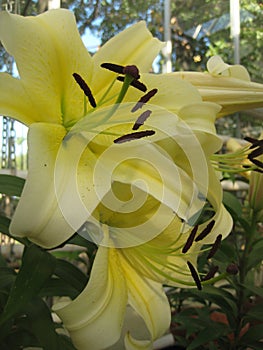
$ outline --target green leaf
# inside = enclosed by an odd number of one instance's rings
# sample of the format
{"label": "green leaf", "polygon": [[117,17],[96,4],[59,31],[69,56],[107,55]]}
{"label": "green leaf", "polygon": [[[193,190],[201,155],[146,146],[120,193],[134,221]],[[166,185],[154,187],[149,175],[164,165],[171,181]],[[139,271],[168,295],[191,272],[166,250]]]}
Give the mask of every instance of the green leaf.
{"label": "green leaf", "polygon": [[16,274],[13,269],[6,267],[0,267],[0,289],[3,289],[13,284],[16,278]]}
{"label": "green leaf", "polygon": [[68,244],[72,244],[82,246],[87,248],[88,253],[92,253],[91,254],[96,250],[97,250],[97,247],[95,243],[91,242],[79,235],[80,234],[75,233],[67,242]]}
{"label": "green leaf", "polygon": [[59,334],[56,332],[57,324],[53,321],[50,309],[44,301],[41,298],[37,297],[28,302],[22,310],[22,317],[17,317],[14,321],[14,326],[10,334],[1,341],[1,350],[2,350],[2,344],[6,345],[5,349],[14,349],[35,348],[45,350],[76,350],[67,336]]}
{"label": "green leaf", "polygon": [[45,303],[41,298],[36,298],[29,303],[25,311],[28,318],[29,328],[30,332],[35,336],[38,341],[40,346],[45,350],[54,350],[61,349],[64,347],[60,347],[59,341],[60,339],[55,329],[55,325],[52,320],[51,313],[49,309]]}
{"label": "green leaf", "polygon": [[[197,315],[198,317],[197,310],[194,308],[187,308],[178,313],[177,313],[173,316],[172,321],[181,325],[180,329],[184,329],[186,333],[186,337],[188,337],[193,334],[201,330],[205,327],[205,323],[206,324],[204,320],[200,319],[196,323]],[[179,329],[179,326],[177,326],[177,329]]]}
{"label": "green leaf", "polygon": [[4,216],[0,215],[0,232],[4,234],[9,235],[9,227],[11,220],[8,218]]}
{"label": "green leaf", "polygon": [[59,340],[60,348],[58,349],[69,350],[77,350],[72,343],[70,339],[66,336],[62,334],[59,334]]}
{"label": "green leaf", "polygon": [[84,289],[88,281],[88,277],[79,269],[71,263],[65,260],[60,259],[56,259],[56,265],[55,269],[54,274],[59,277],[63,280],[69,285],[76,289],[79,293]]}
{"label": "green leaf", "polygon": [[259,325],[251,326],[248,330],[241,338],[240,343],[246,345],[247,345],[251,342],[253,342],[258,341],[262,339],[263,329],[263,324],[257,324]]}
{"label": "green leaf", "polygon": [[210,302],[215,304],[218,305],[227,316],[230,326],[234,326],[235,324],[235,318],[237,314],[237,308],[236,301],[232,294],[222,289],[212,286],[205,286],[202,291],[194,291],[195,294],[201,296]]}
{"label": "green leaf", "polygon": [[252,341],[248,342],[249,343],[243,345],[242,349],[249,350],[262,350],[262,348],[263,346],[261,341]]}
{"label": "green leaf", "polygon": [[225,240],[221,243],[220,249],[217,252],[214,258],[215,263],[219,265],[222,271],[225,270],[228,265],[234,261],[237,261],[238,257],[237,256],[237,252],[234,245],[231,241]]}
{"label": "green leaf", "polygon": [[12,287],[6,306],[0,319],[0,325],[6,321],[14,316],[23,309],[26,304],[33,298],[35,297],[48,278],[50,277],[54,270],[55,266],[55,259],[52,255],[36,246],[37,245],[31,245],[28,249],[27,247],[23,256],[22,264],[14,284]]}
{"label": "green leaf", "polygon": [[197,336],[190,344],[187,348],[187,350],[192,350],[198,348],[198,347],[208,343],[219,338],[228,334],[229,333],[229,329],[227,326],[216,323],[211,321],[210,327],[207,327],[198,333]]}
{"label": "green leaf", "polygon": [[27,320],[25,316],[22,321],[22,319],[19,320],[19,321],[15,326],[12,331],[5,339],[1,340],[1,350],[13,350],[22,349],[30,347],[32,347],[36,348],[38,344],[34,336],[33,336],[27,331],[25,329],[24,325],[27,325]]}
{"label": "green leaf", "polygon": [[73,299],[77,297],[79,293],[79,291],[75,288],[70,285],[65,281],[64,281],[59,278],[50,278],[45,285],[41,290],[38,295],[44,297],[63,296],[67,296]]}
{"label": "green leaf", "polygon": [[10,234],[9,230],[9,226],[11,222],[12,221],[8,218],[4,216],[0,215],[0,232],[18,241],[24,245],[29,246],[31,243],[27,238],[15,237]]}
{"label": "green leaf", "polygon": [[9,196],[15,196],[20,197],[25,183],[25,179],[15,176],[12,175],[0,174],[0,193],[5,194]]}
{"label": "green leaf", "polygon": [[241,284],[242,287],[250,292],[249,296],[250,295],[253,295],[251,296],[257,295],[263,298],[263,289],[260,287],[253,286],[249,285]]}
{"label": "green leaf", "polygon": [[247,262],[246,271],[248,272],[253,268],[258,267],[262,262],[262,250],[256,250],[252,252],[251,252],[248,257]]}
{"label": "green leaf", "polygon": [[[4,258],[2,254],[0,254],[0,267],[7,267],[7,263],[5,258]],[[1,233],[1,229],[0,231]]]}
{"label": "green leaf", "polygon": [[239,222],[243,228],[245,232],[250,232],[251,228],[250,223],[246,218],[242,217],[241,216],[238,220]]}
{"label": "green leaf", "polygon": [[236,219],[242,216],[242,207],[240,201],[237,199],[238,198],[231,193],[226,191],[224,191],[223,196],[223,202],[233,217],[235,219]]}
{"label": "green leaf", "polygon": [[263,241],[263,239],[258,239],[252,246],[248,258],[246,270],[248,271],[255,267],[262,262]]}
{"label": "green leaf", "polygon": [[263,238],[261,238],[257,240],[252,244],[251,248],[251,252],[258,251],[262,251],[263,249]]}
{"label": "green leaf", "polygon": [[258,303],[251,308],[247,313],[244,317],[250,321],[259,320],[259,321],[263,321],[263,302],[259,303]]}

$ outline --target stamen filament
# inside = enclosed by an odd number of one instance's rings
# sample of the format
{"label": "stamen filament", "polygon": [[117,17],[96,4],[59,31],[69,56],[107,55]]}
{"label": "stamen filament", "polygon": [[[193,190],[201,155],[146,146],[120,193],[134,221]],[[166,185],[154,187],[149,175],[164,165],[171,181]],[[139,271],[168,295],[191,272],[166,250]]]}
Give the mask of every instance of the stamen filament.
{"label": "stamen filament", "polygon": [[125,75],[121,90],[113,106],[106,115],[101,122],[102,123],[108,121],[117,110],[118,109],[120,104],[123,100],[126,94],[131,83],[134,79],[133,77],[127,74],[128,75]]}
{"label": "stamen filament", "polygon": [[[192,282],[189,282],[178,279],[173,277],[169,274],[158,268],[152,263],[147,259],[145,257],[141,256],[141,260],[142,259],[144,264],[149,266],[151,270],[155,271],[158,275],[160,275],[164,277],[169,281],[169,280],[176,283],[185,285],[189,286],[193,286],[196,285]],[[181,270],[178,271],[182,274]]]}
{"label": "stamen filament", "polygon": [[[115,82],[116,82],[116,78],[115,77],[109,86],[106,91],[101,98],[97,104],[97,106],[101,106],[104,103],[114,98],[114,96],[112,96],[108,99],[105,101],[104,101],[106,97],[112,88]],[[114,95],[116,96],[119,94]]]}
{"label": "stamen filament", "polygon": [[215,277],[208,279],[210,280],[205,280],[201,281],[201,284],[205,286],[206,285],[210,285],[222,280],[226,279],[227,278],[229,274],[227,273],[223,273]]}
{"label": "stamen filament", "polygon": [[[244,138],[253,143],[252,145],[248,145],[232,153],[220,154],[216,154],[210,157],[211,162],[214,168],[219,171],[223,172],[236,173],[240,173],[250,171],[257,171],[263,168],[263,162],[256,158],[263,154],[263,140],[257,140],[250,138]],[[252,165],[241,164],[245,161],[249,161]]]}
{"label": "stamen filament", "polygon": [[249,166],[244,166],[243,164],[242,168],[237,168],[223,167],[215,167],[214,165],[214,170],[221,172],[226,172],[236,174],[242,173],[250,171],[256,171],[258,170],[256,166],[253,165]]}

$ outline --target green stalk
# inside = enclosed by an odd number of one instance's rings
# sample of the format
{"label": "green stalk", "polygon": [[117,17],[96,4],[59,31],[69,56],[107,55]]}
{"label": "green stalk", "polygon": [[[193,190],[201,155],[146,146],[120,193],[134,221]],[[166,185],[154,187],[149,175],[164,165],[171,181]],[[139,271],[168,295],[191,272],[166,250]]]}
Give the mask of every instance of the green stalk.
{"label": "green stalk", "polygon": [[237,317],[236,328],[234,332],[234,341],[231,349],[235,350],[239,350],[238,340],[239,342],[240,333],[244,325],[242,323],[245,312],[244,311],[244,306],[246,299],[243,286],[246,282],[247,273],[248,273],[247,269],[247,265],[249,254],[257,232],[257,225],[256,216],[253,210],[251,213],[251,224],[249,230],[245,234],[245,246],[244,250],[240,252],[239,257],[239,273],[237,277],[237,307],[238,313]]}
{"label": "green stalk", "polygon": [[130,85],[134,79],[135,78],[128,74],[126,74],[122,86],[121,90],[113,106],[106,115],[101,122],[102,123],[104,123],[110,119],[114,114],[117,110],[120,104],[123,100],[130,86]]}

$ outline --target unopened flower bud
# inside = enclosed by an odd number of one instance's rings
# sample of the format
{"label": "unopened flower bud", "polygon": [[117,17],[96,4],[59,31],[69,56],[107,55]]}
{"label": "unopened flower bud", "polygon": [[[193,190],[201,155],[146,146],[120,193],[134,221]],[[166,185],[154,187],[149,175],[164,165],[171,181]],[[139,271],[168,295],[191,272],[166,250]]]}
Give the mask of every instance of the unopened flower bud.
{"label": "unopened flower bud", "polygon": [[226,269],[226,271],[227,273],[232,275],[236,275],[239,271],[237,264],[233,263],[232,263],[228,265]]}

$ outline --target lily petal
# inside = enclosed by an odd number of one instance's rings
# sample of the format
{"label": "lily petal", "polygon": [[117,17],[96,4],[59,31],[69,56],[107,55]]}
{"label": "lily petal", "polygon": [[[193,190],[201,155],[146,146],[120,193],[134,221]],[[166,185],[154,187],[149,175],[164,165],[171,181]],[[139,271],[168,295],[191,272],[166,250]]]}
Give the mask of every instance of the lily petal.
{"label": "lily petal", "polygon": [[[167,135],[175,137],[177,125],[181,123],[181,127],[187,132],[187,124],[189,128],[187,133],[193,132],[198,135],[200,144],[204,144],[203,148],[206,153],[212,153],[216,151],[220,148],[222,143],[216,135],[215,124],[215,119],[221,108],[217,103],[203,102],[199,92],[193,85],[181,79],[175,79],[173,75],[169,74],[160,75],[146,74],[142,74],[142,81],[144,81],[150,90],[154,88],[159,90],[144,107],[153,112],[145,124],[150,127],[154,127],[159,132],[167,132]],[[139,96],[138,92],[130,89],[125,100],[128,101],[138,100]],[[209,137],[201,137],[205,133],[210,133]],[[182,120],[178,123],[178,117]],[[165,109],[168,111],[165,116]],[[185,141],[186,146],[189,142]]]}
{"label": "lily petal", "polygon": [[[222,203],[222,198],[223,194],[221,185],[219,181],[216,173],[210,164],[209,166],[209,184],[207,197],[215,212],[213,219],[215,220],[215,224],[210,234],[202,240],[202,244],[212,244],[215,240],[218,235],[221,234],[223,239],[229,234],[233,226],[233,221],[231,216],[229,212],[225,208]],[[205,228],[206,224],[200,225],[200,229]]]}
{"label": "lily petal", "polygon": [[[92,120],[103,118],[101,111],[95,112],[85,118],[73,128],[73,132],[79,133],[86,139],[87,145],[98,158],[93,171],[93,180],[96,184],[98,178],[104,178],[101,183],[116,181],[129,184],[133,184],[145,192],[145,186],[147,186],[147,192],[161,202],[174,210],[180,217],[184,218],[188,215],[192,215],[200,209],[198,197],[199,190],[195,184],[208,185],[208,181],[205,181],[204,171],[207,161],[202,145],[189,126],[175,115],[154,105],[150,105],[152,114],[145,126],[156,130],[156,135],[151,137],[151,143],[146,140],[134,140],[125,144],[115,144],[113,141],[121,130],[129,132],[132,125],[128,117],[132,104],[126,104],[119,107],[112,119],[96,127],[96,133],[89,132],[92,128]],[[210,121],[206,122],[209,128],[204,125],[205,135],[200,125],[199,132],[203,133],[211,152],[218,149],[220,141],[215,135],[210,135],[211,131],[215,114],[218,109],[217,105],[204,103],[204,108],[199,110],[199,115],[193,106],[190,116],[197,116],[200,120],[200,114],[213,114]],[[174,145],[167,147],[160,142],[160,146],[153,143],[158,140],[174,138]],[[188,164],[188,167],[180,167],[184,164]],[[177,158],[181,159],[178,167]],[[101,200],[106,192],[100,195]],[[191,205],[191,214],[188,210]]]}
{"label": "lily petal", "polygon": [[[59,244],[66,240],[73,232],[68,233],[68,226],[58,206],[54,188],[54,167],[58,151],[62,140],[66,133],[65,128],[59,125],[38,123],[32,124],[29,130],[28,142],[30,151],[29,154],[29,170],[27,180],[10,226],[10,231],[14,236],[27,237],[34,242],[48,248]],[[45,231],[44,235],[39,234],[43,231]]]}
{"label": "lily petal", "polygon": [[[174,211],[180,217],[185,219],[194,212],[199,210],[201,204],[198,199],[198,190],[195,185],[190,176],[174,163],[169,158],[153,145],[149,144],[145,144],[143,149],[133,147],[131,151],[134,156],[137,154],[135,162],[132,158],[125,160],[123,152],[127,153],[124,148],[119,148],[118,152],[111,154],[113,162],[114,163],[118,164],[120,159],[124,160],[112,175],[114,180],[126,183],[135,183],[135,186],[144,190],[147,186],[147,192]],[[193,205],[190,209],[190,202]]]}
{"label": "lily petal", "polygon": [[170,312],[170,307],[168,301],[161,284],[147,279],[138,274],[136,270],[132,268],[130,264],[125,259],[121,259],[121,263],[125,272],[127,286],[129,291],[129,303],[143,319],[150,333],[151,337],[148,344],[144,341],[140,341],[136,340],[129,334],[126,335],[125,342],[127,349],[147,349],[151,345],[153,341],[160,337],[169,327],[171,319]]}
{"label": "lily petal", "polygon": [[174,220],[166,225],[166,227],[161,234],[145,244],[140,246],[124,249],[123,254],[132,267],[134,265],[141,275],[158,283],[185,288],[187,286],[193,287],[193,280],[186,263],[187,261],[191,261],[193,265],[196,265],[197,256],[201,248],[201,244],[193,244],[190,248],[187,254],[183,254],[181,250],[184,245],[189,234],[188,230],[184,230],[184,225],[178,217],[174,217]]}
{"label": "lily petal", "polygon": [[90,279],[87,286],[79,296],[73,302],[60,302],[54,305],[53,309],[62,320],[69,332],[74,344],[78,350],[86,350],[87,348],[97,350],[105,349],[115,343],[120,337],[128,297],[125,277],[116,250],[103,247],[99,247],[92,270]]}
{"label": "lily petal", "polygon": [[189,104],[179,110],[179,116],[189,127],[194,132],[198,139],[205,153],[210,155],[218,151],[222,147],[222,142],[220,138],[216,135],[215,122],[216,116],[221,109],[219,105],[214,103],[206,102],[202,102],[198,103]]}
{"label": "lily petal", "polygon": [[213,56],[208,60],[207,65],[207,69],[210,74],[214,75],[218,75],[222,74],[222,75],[231,77],[236,78],[241,80],[250,81],[250,77],[246,69],[241,65],[232,65],[226,64],[220,56]]}
{"label": "lily petal", "polygon": [[[172,75],[168,74],[164,74],[160,75],[156,74],[151,74],[143,73],[141,75],[141,79],[147,86],[149,90],[156,88],[158,91],[146,106],[146,109],[150,105],[160,106],[165,109],[176,114],[182,107],[188,105],[190,100],[192,104],[193,103],[198,103],[202,101],[201,97],[197,89],[189,83],[180,79],[175,79]],[[130,102],[139,100],[139,93],[134,89],[130,89],[125,100]]]}
{"label": "lily petal", "polygon": [[34,122],[38,115],[38,111],[36,110],[21,81],[13,77],[6,73],[0,73],[0,114],[2,115],[11,116],[17,120],[27,125],[28,125]]}
{"label": "lily petal", "polygon": [[[93,170],[98,157],[87,147],[85,139],[78,136],[67,139],[65,127],[59,125],[40,123],[35,123],[30,126],[28,138],[29,148],[29,171],[25,186],[10,227],[11,232],[16,236],[26,237],[45,248],[51,248],[61,244],[77,231],[92,215],[93,211],[101,200],[98,194],[104,195],[110,189],[111,183],[104,182],[104,176],[107,172],[107,168],[103,168],[102,174],[97,176],[95,185],[93,179]],[[28,220],[29,215],[33,218]]]}
{"label": "lily petal", "polygon": [[5,12],[1,12],[0,17],[0,39],[8,52],[15,57],[20,77],[25,90],[30,98],[35,111],[35,121],[41,121],[59,123],[63,120],[65,125],[73,120],[75,121],[83,116],[83,94],[78,87],[71,75],[76,71],[89,81],[92,69],[92,63],[91,58],[82,42],[77,29],[73,13],[69,11],[60,9],[50,11],[35,17],[23,17]]}
{"label": "lily petal", "polygon": [[261,84],[241,79],[238,79],[239,74],[233,76],[213,75],[208,73],[194,72],[176,72],[171,74],[176,78],[181,78],[189,82],[198,89],[203,101],[218,103],[222,108],[220,112],[217,114],[217,118],[243,110],[263,107],[263,85]]}
{"label": "lily petal", "polygon": [[152,63],[155,58],[165,44],[161,42],[157,39],[152,37],[151,33],[148,30],[144,21],[141,21],[125,30],[111,39],[105,44],[101,48],[93,57],[94,67],[92,86],[95,94],[102,90],[116,77],[116,73],[112,73],[98,67],[105,61],[122,65],[130,65],[130,64],[138,66],[139,70],[143,72],[147,72],[151,69]]}

